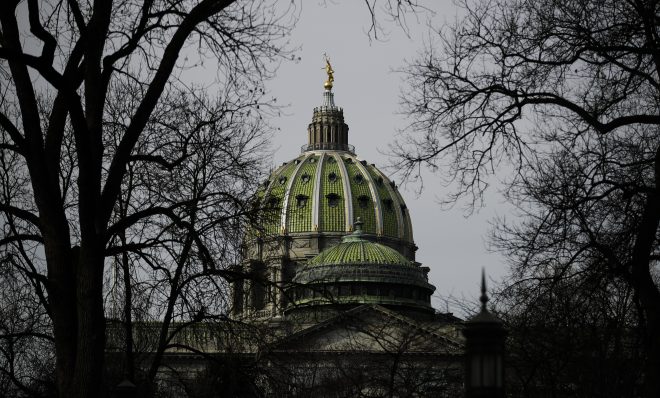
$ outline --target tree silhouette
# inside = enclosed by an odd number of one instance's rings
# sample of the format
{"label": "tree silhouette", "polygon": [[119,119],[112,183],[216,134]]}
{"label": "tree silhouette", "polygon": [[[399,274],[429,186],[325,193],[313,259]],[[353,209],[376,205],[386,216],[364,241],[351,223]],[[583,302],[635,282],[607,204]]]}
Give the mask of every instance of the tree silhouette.
{"label": "tree silhouette", "polygon": [[421,166],[442,172],[459,187],[449,201],[467,196],[477,203],[489,182],[489,177],[502,169],[514,171],[505,181],[507,195],[519,209],[523,221],[519,226],[503,223],[496,244],[512,257],[514,281],[533,280],[548,287],[554,280],[577,280],[576,275],[601,281],[597,286],[623,286],[631,291],[639,327],[643,330],[645,396],[652,397],[660,395],[660,381],[654,375],[660,373],[660,296],[657,277],[658,251],[658,228],[660,221],[660,153],[658,101],[660,64],[658,34],[658,2],[641,0],[611,1],[538,1],[496,0],[464,2],[465,17],[455,24],[437,29],[437,45],[432,45],[406,68],[411,90],[404,95],[404,106],[411,119],[410,127],[392,149],[407,178],[420,178]]}

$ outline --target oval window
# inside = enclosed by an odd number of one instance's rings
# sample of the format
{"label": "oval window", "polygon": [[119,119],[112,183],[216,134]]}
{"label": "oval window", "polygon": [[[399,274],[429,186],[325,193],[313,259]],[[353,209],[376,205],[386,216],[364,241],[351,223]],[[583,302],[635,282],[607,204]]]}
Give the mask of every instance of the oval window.
{"label": "oval window", "polygon": [[298,208],[302,208],[306,206],[309,197],[301,194],[296,196],[296,204]]}
{"label": "oval window", "polygon": [[369,197],[365,195],[362,195],[358,197],[358,203],[359,207],[364,209],[368,207],[370,200],[370,198]]}
{"label": "oval window", "polygon": [[327,195],[326,196],[326,197],[328,201],[328,206],[332,208],[336,207],[340,204],[339,203],[340,196],[335,193],[331,193]]}

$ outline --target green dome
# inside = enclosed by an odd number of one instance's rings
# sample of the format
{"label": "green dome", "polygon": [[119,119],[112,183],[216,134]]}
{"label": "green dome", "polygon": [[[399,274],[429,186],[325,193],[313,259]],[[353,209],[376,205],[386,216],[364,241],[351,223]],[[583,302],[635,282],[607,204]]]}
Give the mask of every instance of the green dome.
{"label": "green dome", "polygon": [[397,251],[387,246],[381,244],[368,241],[362,238],[362,233],[361,229],[357,229],[354,233],[347,235],[342,238],[342,243],[323,252],[308,261],[307,266],[311,267],[315,266],[332,265],[350,265],[357,264],[389,265],[409,267],[414,267],[413,263]]}
{"label": "green dome", "polygon": [[389,306],[415,308],[426,312],[431,311],[430,296],[435,289],[428,281],[427,275],[428,269],[407,259],[397,251],[387,246],[364,240],[360,222],[356,222],[356,231],[343,238],[341,243],[322,252],[308,261],[295,275],[290,293],[294,299],[288,311],[298,311],[312,307],[340,305],[377,304]]}
{"label": "green dome", "polygon": [[259,196],[263,208],[273,210],[265,225],[266,233],[270,235],[291,235],[317,233],[344,234],[353,230],[353,221],[359,217],[364,221],[364,234],[386,238],[413,244],[413,234],[408,209],[394,183],[372,164],[360,159],[350,151],[336,150],[306,150],[297,158],[284,164],[272,173],[264,183]]}
{"label": "green dome", "polygon": [[362,222],[358,221],[354,232],[343,237],[341,243],[324,251],[312,258],[298,271],[293,279],[293,283],[308,284],[347,282],[373,282],[415,285],[433,291],[434,287],[427,282],[426,269],[409,260],[397,251],[387,246],[369,241],[363,238]]}

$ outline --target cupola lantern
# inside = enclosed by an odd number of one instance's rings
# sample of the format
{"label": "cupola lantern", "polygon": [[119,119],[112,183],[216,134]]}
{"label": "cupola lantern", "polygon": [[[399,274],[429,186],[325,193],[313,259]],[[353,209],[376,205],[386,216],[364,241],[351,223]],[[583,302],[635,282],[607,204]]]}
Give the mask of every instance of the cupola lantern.
{"label": "cupola lantern", "polygon": [[308,145],[302,147],[303,152],[314,150],[336,150],[341,151],[354,152],[353,147],[348,144],[348,127],[344,120],[343,109],[335,105],[332,89],[334,84],[334,71],[331,65],[329,57],[325,56],[325,69],[327,76],[324,86],[323,100],[322,105],[314,108],[312,120],[308,127]]}

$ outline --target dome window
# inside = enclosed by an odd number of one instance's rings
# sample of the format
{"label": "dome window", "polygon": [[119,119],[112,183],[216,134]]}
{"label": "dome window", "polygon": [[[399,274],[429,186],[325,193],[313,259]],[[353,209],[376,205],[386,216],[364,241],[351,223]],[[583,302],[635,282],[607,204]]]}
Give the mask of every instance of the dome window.
{"label": "dome window", "polygon": [[349,163],[347,164],[353,163],[353,162],[352,158],[346,158],[344,159],[345,163]]}
{"label": "dome window", "polygon": [[267,188],[270,182],[271,181],[267,179],[267,181],[266,179],[263,183],[263,187]]}
{"label": "dome window", "polygon": [[336,159],[335,158],[331,156],[330,158],[329,156],[328,162],[331,163],[336,163]]}
{"label": "dome window", "polygon": [[365,195],[362,195],[358,197],[358,204],[360,208],[364,209],[368,207],[370,200],[370,198],[369,197]]}
{"label": "dome window", "polygon": [[382,176],[381,178],[380,175],[376,180],[377,185],[382,186],[384,181]]}
{"label": "dome window", "polygon": [[403,217],[407,216],[406,215],[406,210],[407,208],[405,204],[403,204],[399,207],[401,207],[401,212]]}
{"label": "dome window", "polygon": [[359,184],[363,184],[364,182],[364,177],[360,174],[356,174],[354,178],[355,183]]}
{"label": "dome window", "polygon": [[267,202],[267,204],[268,208],[273,209],[275,209],[279,207],[279,199],[276,197],[270,197]]}
{"label": "dome window", "polygon": [[383,203],[386,209],[386,210],[391,211],[393,210],[393,203],[392,199],[386,198],[388,199],[383,199]]}
{"label": "dome window", "polygon": [[306,206],[308,201],[309,197],[305,195],[300,194],[295,197],[296,199],[296,204],[298,208],[302,208]]}
{"label": "dome window", "polygon": [[309,182],[311,178],[309,174],[303,174],[301,177],[301,181],[304,183],[308,183]]}
{"label": "dome window", "polygon": [[340,196],[335,193],[331,193],[327,195],[326,196],[326,197],[328,201],[328,206],[332,208],[336,207],[340,204],[339,203]]}
{"label": "dome window", "polygon": [[299,159],[295,159],[294,162],[294,164],[298,165],[300,162],[300,160]]}
{"label": "dome window", "polygon": [[281,176],[278,181],[279,181],[280,185],[284,185],[286,183],[287,179],[287,177],[283,176]]}
{"label": "dome window", "polygon": [[316,159],[313,157],[309,159],[309,163],[315,163]]}
{"label": "dome window", "polygon": [[338,178],[337,174],[335,172],[331,172],[328,176],[328,180],[331,182],[336,182]]}

